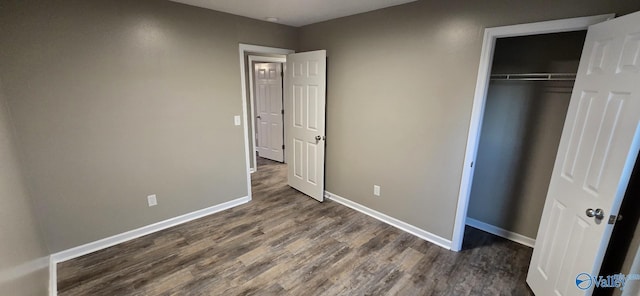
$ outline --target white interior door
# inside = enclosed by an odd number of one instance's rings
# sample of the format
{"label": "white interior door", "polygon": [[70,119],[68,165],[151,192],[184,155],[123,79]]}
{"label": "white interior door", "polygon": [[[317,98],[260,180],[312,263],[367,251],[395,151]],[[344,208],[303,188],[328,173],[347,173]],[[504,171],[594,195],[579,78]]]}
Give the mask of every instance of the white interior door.
{"label": "white interior door", "polygon": [[256,118],[257,125],[256,130],[256,149],[261,157],[281,162],[284,162],[284,155],[283,144],[284,139],[283,118],[282,75],[282,65],[279,63],[256,63],[254,67],[256,102],[257,113]]}
{"label": "white interior door", "polygon": [[566,120],[528,273],[527,282],[536,295],[590,295],[596,283],[581,272],[597,276],[613,226],[609,221],[610,215],[617,215],[639,149],[640,95],[640,13],[636,13],[591,26],[588,31]]}
{"label": "white interior door", "polygon": [[326,80],[326,50],[289,54],[287,58],[285,81],[285,117],[286,121],[285,128],[286,139],[285,150],[288,167],[288,184],[292,187],[319,201],[323,201],[324,195],[325,126]]}

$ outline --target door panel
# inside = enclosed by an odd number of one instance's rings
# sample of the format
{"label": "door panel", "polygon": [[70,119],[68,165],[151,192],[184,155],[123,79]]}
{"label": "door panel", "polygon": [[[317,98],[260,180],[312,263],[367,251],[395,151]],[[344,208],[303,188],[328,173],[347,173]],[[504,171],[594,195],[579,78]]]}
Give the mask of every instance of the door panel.
{"label": "door panel", "polygon": [[284,161],[284,152],[282,147],[284,139],[283,119],[282,88],[281,63],[255,63],[256,102],[258,111],[257,118],[257,135],[256,148],[260,156],[266,158],[280,162]]}
{"label": "door panel", "polygon": [[[640,13],[634,13],[623,17],[592,26],[588,32],[549,188],[527,279],[527,283],[537,295],[590,295],[594,287],[593,281],[578,282],[578,274],[585,273],[597,276],[613,226],[608,223],[609,216],[617,213],[638,153],[639,144],[640,100],[640,37]],[[589,208],[603,211],[602,219],[590,217],[587,212]]]}
{"label": "door panel", "polygon": [[288,178],[289,185],[319,201],[323,201],[324,193],[325,122],[326,84],[326,51],[321,50],[312,52],[298,53],[288,55],[285,79],[285,109],[288,110],[285,115],[286,140],[285,149],[287,161],[290,164]]}

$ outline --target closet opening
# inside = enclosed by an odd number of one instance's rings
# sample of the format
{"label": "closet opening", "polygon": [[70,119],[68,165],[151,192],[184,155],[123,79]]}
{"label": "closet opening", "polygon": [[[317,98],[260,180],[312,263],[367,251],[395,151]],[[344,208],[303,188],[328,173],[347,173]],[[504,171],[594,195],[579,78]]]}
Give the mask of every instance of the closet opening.
{"label": "closet opening", "polygon": [[568,32],[501,38],[496,40],[491,71],[473,176],[466,220],[467,225],[531,247],[534,245],[559,144],[586,35],[585,30]]}

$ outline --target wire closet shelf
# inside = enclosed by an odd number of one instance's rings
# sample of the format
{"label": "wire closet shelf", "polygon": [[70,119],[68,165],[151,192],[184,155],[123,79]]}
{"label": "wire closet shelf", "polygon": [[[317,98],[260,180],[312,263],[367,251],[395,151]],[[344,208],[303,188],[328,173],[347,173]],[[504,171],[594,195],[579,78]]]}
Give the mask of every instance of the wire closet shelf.
{"label": "wire closet shelf", "polygon": [[491,80],[497,80],[532,81],[574,81],[576,77],[576,73],[518,73],[516,74],[492,74],[490,77]]}

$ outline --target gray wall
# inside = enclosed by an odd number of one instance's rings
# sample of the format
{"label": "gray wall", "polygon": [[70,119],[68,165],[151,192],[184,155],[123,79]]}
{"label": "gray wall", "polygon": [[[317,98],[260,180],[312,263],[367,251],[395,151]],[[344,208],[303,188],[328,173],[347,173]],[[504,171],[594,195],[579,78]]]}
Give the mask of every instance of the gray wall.
{"label": "gray wall", "polygon": [[[4,83],[29,186],[50,252],[55,252],[247,195],[243,129],[233,124],[233,116],[242,114],[238,43],[294,48],[297,42],[297,29],[165,1],[90,1],[68,0],[64,1],[3,1],[0,11],[0,78]],[[158,206],[147,208],[146,195],[158,194]]]}
{"label": "gray wall", "polygon": [[46,248],[37,224],[29,195],[19,164],[17,152],[4,96],[0,88],[0,290],[2,295],[46,295],[48,284],[48,260]]}
{"label": "gray wall", "polygon": [[468,216],[491,225],[535,239],[541,216],[560,138],[571,95],[572,83],[549,83],[539,82],[535,85],[525,82],[494,82],[489,87],[483,125],[469,205]]}
{"label": "gray wall", "polygon": [[[573,81],[562,82],[522,81],[503,81],[495,80],[490,82],[482,127],[468,212],[468,216],[491,225],[535,239],[540,221],[566,114],[571,96]],[[586,32],[576,32],[497,39],[492,70],[493,74],[518,73],[576,73]]]}
{"label": "gray wall", "polygon": [[[498,26],[562,18],[608,13],[626,14],[640,9],[640,2],[633,0],[599,1],[565,0],[549,2],[533,1],[501,1],[427,0],[302,27],[300,33],[300,50],[328,49],[328,72],[326,190],[409,223],[447,239],[452,238],[455,213],[484,28]],[[374,184],[382,185],[382,197],[374,198],[372,189]]]}
{"label": "gray wall", "polygon": [[[525,1],[422,1],[304,27],[297,29],[163,1],[146,0],[136,1],[39,1],[3,1],[0,5],[0,75],[14,124],[26,180],[51,253],[247,195],[242,127],[233,126],[232,116],[241,114],[238,56],[238,42],[285,48],[329,49],[326,189],[447,238],[451,238],[456,202],[483,31],[485,27],[612,12],[623,14],[640,9],[640,3],[634,0],[596,1],[563,0],[552,3]],[[158,193],[159,206],[147,208],[146,194]],[[383,196],[374,200],[371,185],[381,184]]]}

